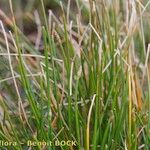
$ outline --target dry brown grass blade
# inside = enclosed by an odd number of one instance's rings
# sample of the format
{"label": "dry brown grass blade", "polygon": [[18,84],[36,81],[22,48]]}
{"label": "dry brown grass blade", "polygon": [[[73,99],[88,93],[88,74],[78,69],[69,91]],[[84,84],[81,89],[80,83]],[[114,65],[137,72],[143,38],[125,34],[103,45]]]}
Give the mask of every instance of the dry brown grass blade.
{"label": "dry brown grass blade", "polygon": [[57,126],[58,114],[57,117],[56,115],[54,119],[53,119],[51,124],[52,128],[56,128]]}
{"label": "dry brown grass blade", "polygon": [[12,20],[0,9],[0,19],[7,25],[11,27],[13,26]]}
{"label": "dry brown grass blade", "polygon": [[135,90],[137,103],[137,107],[139,111],[142,109],[142,91],[139,81],[140,81],[138,76],[135,70],[134,71],[134,76]]}

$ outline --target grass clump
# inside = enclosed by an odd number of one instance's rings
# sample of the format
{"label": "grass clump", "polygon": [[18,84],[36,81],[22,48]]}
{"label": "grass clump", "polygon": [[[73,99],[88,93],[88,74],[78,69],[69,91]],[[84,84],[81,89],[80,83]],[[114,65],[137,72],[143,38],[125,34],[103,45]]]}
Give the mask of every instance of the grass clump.
{"label": "grass clump", "polygon": [[[75,0],[77,14],[71,13],[70,0],[67,5],[60,3],[60,8],[61,16],[57,18],[52,11],[46,9],[43,0],[39,1],[42,12],[35,11],[34,15],[29,13],[28,16],[36,27],[36,31],[26,36],[26,32],[19,28],[18,23],[14,14],[13,6],[10,0],[9,2],[12,20],[2,11],[0,13],[3,19],[0,23],[0,32],[1,30],[0,42],[1,48],[0,53],[1,61],[0,70],[4,70],[0,75],[0,141],[1,149],[40,149],[46,149],[55,150],[59,149],[66,150],[81,149],[90,150],[119,150],[124,149],[133,150],[142,149],[149,150],[150,134],[149,135],[150,119],[150,76],[149,71],[150,67],[149,58],[150,49],[148,33],[150,28],[149,15],[149,1],[125,1],[105,0],[107,1],[89,0],[86,6],[82,1]],[[5,22],[9,22],[9,32],[6,28]],[[11,142],[9,146],[2,142]],[[33,38],[31,41],[31,34]]]}

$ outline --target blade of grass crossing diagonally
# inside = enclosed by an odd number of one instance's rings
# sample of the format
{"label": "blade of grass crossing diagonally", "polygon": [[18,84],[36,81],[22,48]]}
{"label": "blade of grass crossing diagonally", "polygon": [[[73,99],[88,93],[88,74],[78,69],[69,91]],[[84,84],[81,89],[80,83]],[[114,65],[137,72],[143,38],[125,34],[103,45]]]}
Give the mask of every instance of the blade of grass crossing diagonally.
{"label": "blade of grass crossing diagonally", "polygon": [[23,64],[23,61],[21,55],[21,49],[19,45],[20,41],[19,43],[19,37],[17,29],[17,27],[13,11],[12,1],[10,0],[9,0],[9,4],[10,6],[11,12],[13,19],[13,25],[15,34],[16,42],[17,43],[14,43],[16,48],[17,48],[19,56],[18,55],[19,59],[19,68],[21,76],[21,79],[23,83],[23,85],[25,89],[26,94],[30,103],[32,110],[37,122],[37,127],[40,123],[40,116],[35,100],[35,98],[32,91],[27,77],[26,76],[26,70]]}

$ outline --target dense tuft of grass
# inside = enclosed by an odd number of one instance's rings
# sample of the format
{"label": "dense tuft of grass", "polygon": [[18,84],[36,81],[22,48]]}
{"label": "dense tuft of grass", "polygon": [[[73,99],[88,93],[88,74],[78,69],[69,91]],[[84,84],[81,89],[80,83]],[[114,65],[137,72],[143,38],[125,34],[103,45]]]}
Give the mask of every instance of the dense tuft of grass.
{"label": "dense tuft of grass", "polygon": [[[59,14],[55,15],[52,10],[47,9],[48,1],[39,0],[38,5],[38,10],[36,10],[28,4],[25,9],[29,13],[21,14],[21,19],[16,18],[17,6],[9,0],[9,7],[10,12],[9,17],[6,12],[0,9],[0,40],[0,149],[13,149],[17,150],[36,149],[42,150],[46,149],[53,150],[74,150],[78,149],[93,150],[135,150],[139,149],[150,150],[150,62],[149,58],[150,54],[150,40],[149,36],[150,26],[150,1],[142,1],[138,0],[126,1],[122,0],[118,1],[114,0],[89,0],[88,2],[83,0],[69,1],[66,3],[55,1],[54,5],[58,7]],[[72,141],[76,144],[62,145],[55,144],[59,141]],[[1,142],[15,142],[17,144],[8,146]],[[53,143],[48,145],[38,144],[43,141]],[[29,141],[35,142],[36,146],[32,145],[28,146]],[[34,32],[29,31],[30,25]],[[71,9],[73,4],[76,9]],[[24,28],[27,24],[28,28]]]}

